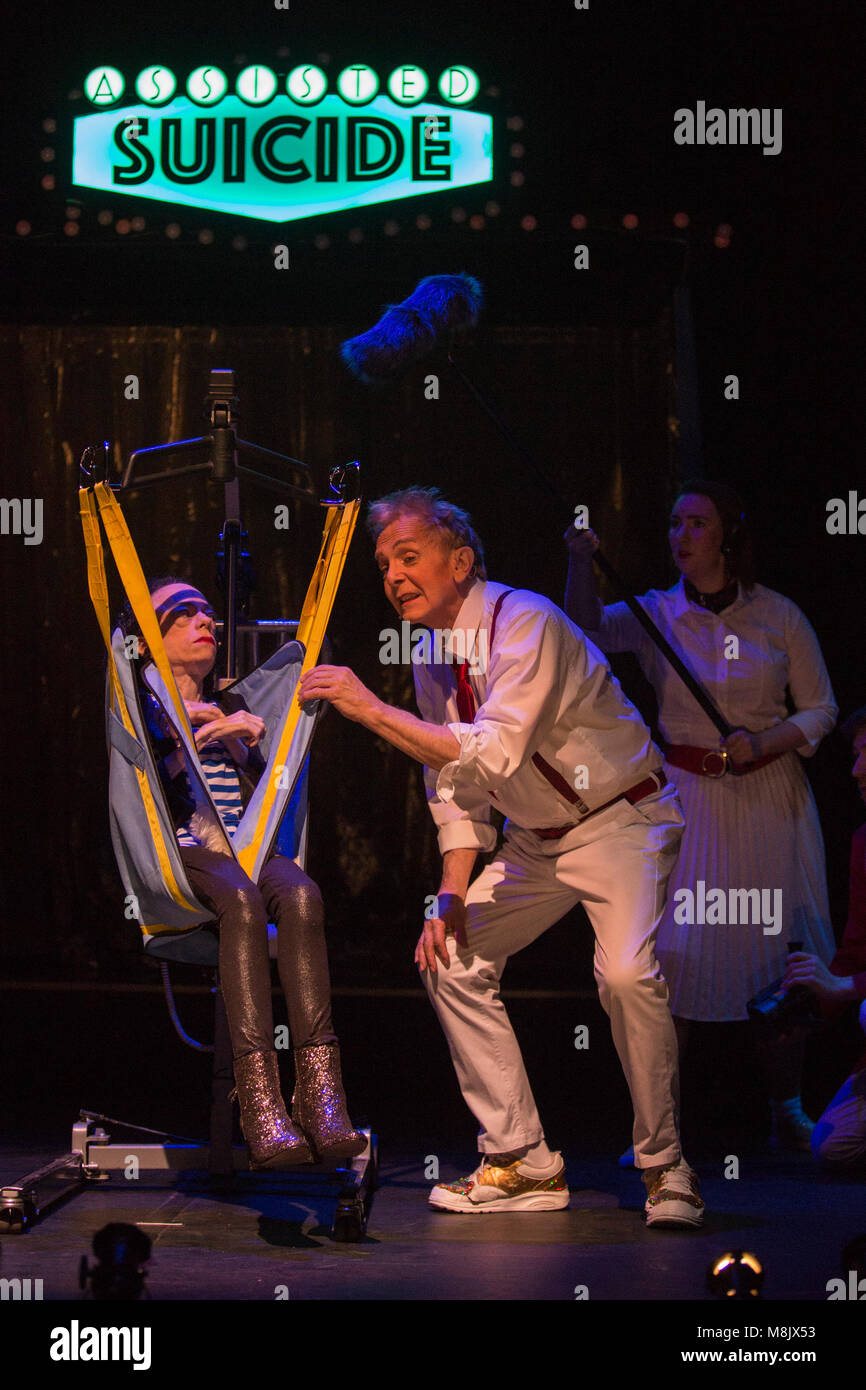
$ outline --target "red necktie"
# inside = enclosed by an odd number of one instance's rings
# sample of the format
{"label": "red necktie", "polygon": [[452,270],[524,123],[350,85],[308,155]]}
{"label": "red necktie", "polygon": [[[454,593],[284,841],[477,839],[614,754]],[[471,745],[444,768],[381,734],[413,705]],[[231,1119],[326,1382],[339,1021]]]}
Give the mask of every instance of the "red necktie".
{"label": "red necktie", "polygon": [[472,689],[467,677],[468,660],[457,666],[457,704],[460,721],[464,723],[473,723],[476,711],[476,704]]}

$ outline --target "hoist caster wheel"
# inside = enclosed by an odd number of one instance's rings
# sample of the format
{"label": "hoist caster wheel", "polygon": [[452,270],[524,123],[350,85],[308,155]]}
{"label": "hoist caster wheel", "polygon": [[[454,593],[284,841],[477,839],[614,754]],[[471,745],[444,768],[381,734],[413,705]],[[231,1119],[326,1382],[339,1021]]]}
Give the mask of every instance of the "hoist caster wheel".
{"label": "hoist caster wheel", "polygon": [[333,1226],[333,1240],[338,1243],[357,1243],[362,1240],[366,1227],[366,1221],[360,1203],[340,1207],[335,1215]]}

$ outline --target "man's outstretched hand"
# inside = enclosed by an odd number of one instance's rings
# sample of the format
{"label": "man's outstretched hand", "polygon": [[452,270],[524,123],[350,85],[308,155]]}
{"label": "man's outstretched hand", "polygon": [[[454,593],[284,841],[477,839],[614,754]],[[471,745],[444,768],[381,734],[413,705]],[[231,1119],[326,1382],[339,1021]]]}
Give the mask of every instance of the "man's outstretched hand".
{"label": "man's outstretched hand", "polygon": [[455,934],[458,945],[467,948],[467,941],[465,928],[466,910],[463,898],[455,894],[439,892],[436,902],[438,915],[426,920],[415,950],[415,962],[422,973],[429,968],[434,975],[437,970],[436,960],[437,955],[447,969],[450,963],[446,940],[446,935]]}
{"label": "man's outstretched hand", "polygon": [[363,722],[363,716],[381,704],[377,697],[360,681],[350,668],[330,665],[318,665],[303,675],[298,685],[298,697],[300,705],[320,699],[326,699],[345,717],[358,722]]}

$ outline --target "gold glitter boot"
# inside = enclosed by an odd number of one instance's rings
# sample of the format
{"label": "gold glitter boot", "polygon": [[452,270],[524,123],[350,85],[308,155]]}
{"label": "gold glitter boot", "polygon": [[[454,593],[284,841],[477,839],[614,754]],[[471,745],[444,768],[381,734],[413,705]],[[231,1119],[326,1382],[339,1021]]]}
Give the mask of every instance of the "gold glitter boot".
{"label": "gold glitter boot", "polygon": [[346,1109],[346,1100],[342,1083],[339,1044],[333,1043],[295,1049],[296,1086],[292,1102],[292,1120],[303,1131],[318,1160],[354,1158],[366,1148],[367,1138],[363,1133],[354,1129]]}
{"label": "gold glitter boot", "polygon": [[278,1065],[276,1051],[256,1051],[234,1062],[236,1086],[229,1097],[239,1099],[241,1128],[249,1150],[250,1169],[284,1170],[311,1161],[312,1153],[305,1137],[291,1124],[280,1090]]}

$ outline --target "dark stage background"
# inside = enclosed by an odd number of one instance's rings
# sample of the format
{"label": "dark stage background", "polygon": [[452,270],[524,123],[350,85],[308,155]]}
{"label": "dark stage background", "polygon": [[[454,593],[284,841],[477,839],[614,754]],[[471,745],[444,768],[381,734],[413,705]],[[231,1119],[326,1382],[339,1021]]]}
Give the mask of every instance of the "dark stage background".
{"label": "dark stage background", "polygon": [[[109,437],[118,463],[135,447],[199,433],[208,369],[234,366],[240,379],[241,435],[308,461],[323,492],[331,464],[359,458],[367,498],[412,482],[435,483],[474,515],[493,577],[561,599],[565,574],[562,516],[438,357],[376,393],[353,382],[338,360],[341,340],[372,325],[386,302],[405,299],[421,275],[466,270],[485,284],[486,310],[460,358],[571,504],[584,502],[610,556],[637,591],[673,582],[665,550],[666,514],[680,477],[698,469],[743,489],[757,526],[761,581],[795,599],[818,630],[843,714],[866,699],[862,645],[862,537],[826,534],[826,502],[862,486],[851,287],[859,158],[850,129],[853,60],[840,19],[809,7],[595,4],[583,13],[566,4],[406,7],[196,5],[183,1],[129,12],[121,33],[107,35],[97,6],[47,4],[17,20],[21,83],[3,132],[9,173],[2,209],[4,385],[0,442],[5,497],[43,497],[46,535],[40,547],[0,536],[7,825],[2,847],[3,973],[23,979],[147,979],[135,927],[125,922],[107,832],[101,641],[87,599],[76,497],[78,456],[85,444]],[[418,199],[278,227],[71,188],[68,175],[70,92],[98,61],[132,73],[159,57],[182,75],[198,62],[271,61],[282,48],[288,63],[328,54],[332,71],[362,57],[382,74],[406,60],[435,71],[459,59],[478,70],[495,118],[495,186],[437,193],[424,200],[432,225],[417,228]],[[412,948],[427,894],[435,892],[438,859],[415,765],[331,712],[320,728],[313,756],[310,870],[325,890],[335,985],[415,988]],[[178,571],[213,591],[222,491],[188,480],[129,497],[126,510],[147,571]],[[378,664],[379,630],[393,621],[359,527],[331,622],[334,655],[391,702],[411,704],[411,671]],[[294,508],[289,534],[272,530],[273,496],[244,487],[244,512],[258,578],[251,616],[297,615],[320,538],[320,517]],[[673,110],[697,102],[784,108],[784,152],[768,158],[755,148],[679,148],[672,141]],[[809,765],[823,821],[835,918],[843,923],[849,834],[860,818],[845,746],[831,737]],[[578,912],[509,966],[509,986],[591,988],[590,943]],[[674,289],[689,284],[702,441],[685,433],[687,373],[676,359]],[[653,705],[635,667],[624,661],[616,669],[649,718]],[[146,223],[125,236],[96,219],[103,206]],[[271,246],[290,245],[291,270],[275,272]],[[573,269],[575,243],[589,245],[591,270]],[[424,376],[440,374],[440,400],[424,400]],[[725,374],[739,375],[740,400],[724,400]],[[139,376],[140,399],[124,399],[124,378]],[[728,247],[713,244],[720,223],[733,228]],[[173,219],[183,228],[176,242],[163,233]]]}

